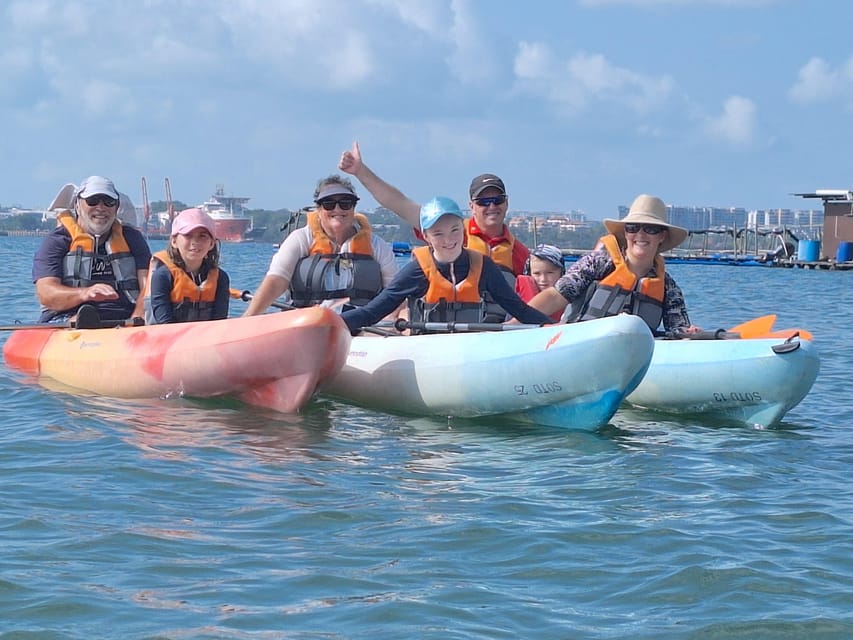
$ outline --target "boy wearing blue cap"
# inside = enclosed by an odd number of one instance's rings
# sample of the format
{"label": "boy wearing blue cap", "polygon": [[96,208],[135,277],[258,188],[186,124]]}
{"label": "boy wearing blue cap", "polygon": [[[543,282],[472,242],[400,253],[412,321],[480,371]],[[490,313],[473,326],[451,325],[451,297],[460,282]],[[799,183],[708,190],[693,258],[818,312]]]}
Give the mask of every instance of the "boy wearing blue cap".
{"label": "boy wearing blue cap", "polygon": [[520,322],[534,324],[546,324],[551,321],[547,316],[527,305],[517,296],[502,274],[500,268],[486,255],[464,247],[464,216],[455,201],[444,197],[435,197],[420,208],[420,226],[428,246],[414,249],[412,261],[400,270],[388,287],[366,305],[343,313],[342,317],[352,332],[379,321],[405,300],[410,300],[410,322],[482,322],[485,316],[484,294],[490,294],[491,298]]}

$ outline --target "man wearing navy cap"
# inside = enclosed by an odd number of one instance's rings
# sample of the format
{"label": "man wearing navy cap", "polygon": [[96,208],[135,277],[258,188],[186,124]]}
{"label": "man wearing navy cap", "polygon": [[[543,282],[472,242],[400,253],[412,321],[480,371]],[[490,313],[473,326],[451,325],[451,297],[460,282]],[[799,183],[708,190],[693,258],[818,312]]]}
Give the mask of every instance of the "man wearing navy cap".
{"label": "man wearing navy cap", "polygon": [[102,320],[121,320],[144,315],[141,295],[147,276],[151,254],[145,239],[137,229],[123,226],[116,218],[121,198],[112,181],[100,176],[90,176],[81,183],[74,196],[74,212],[64,211],[57,214],[58,225],[43,241],[34,258],[32,273],[38,299],[43,308],[38,322],[63,322],[72,318],[83,303],[94,306]]}
{"label": "man wearing navy cap", "polygon": [[[520,275],[529,256],[529,250],[511,234],[505,223],[505,219],[508,208],[508,198],[503,181],[495,174],[483,174],[473,179],[469,188],[470,206],[473,216],[466,220],[466,246],[490,256],[507,274]],[[340,169],[355,176],[381,205],[392,211],[413,226],[420,237],[419,226],[420,205],[409,198],[398,189],[380,178],[363,163],[357,141],[350,150],[343,151],[339,165]]]}

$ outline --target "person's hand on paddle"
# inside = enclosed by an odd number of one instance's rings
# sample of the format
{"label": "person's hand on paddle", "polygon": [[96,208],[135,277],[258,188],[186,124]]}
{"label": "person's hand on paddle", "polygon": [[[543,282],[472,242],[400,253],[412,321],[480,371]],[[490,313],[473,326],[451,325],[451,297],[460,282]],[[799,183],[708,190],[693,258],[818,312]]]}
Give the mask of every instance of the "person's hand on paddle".
{"label": "person's hand on paddle", "polygon": [[342,152],[341,158],[338,166],[340,170],[357,177],[363,165],[359,146],[357,140],[353,144],[352,149]]}
{"label": "person's hand on paddle", "polygon": [[84,302],[98,302],[106,300],[114,300],[119,298],[118,293],[109,284],[103,283],[97,283],[84,289]]}
{"label": "person's hand on paddle", "polygon": [[694,334],[699,333],[703,330],[699,327],[694,325],[691,325],[687,327],[680,330],[680,333],[687,334]]}

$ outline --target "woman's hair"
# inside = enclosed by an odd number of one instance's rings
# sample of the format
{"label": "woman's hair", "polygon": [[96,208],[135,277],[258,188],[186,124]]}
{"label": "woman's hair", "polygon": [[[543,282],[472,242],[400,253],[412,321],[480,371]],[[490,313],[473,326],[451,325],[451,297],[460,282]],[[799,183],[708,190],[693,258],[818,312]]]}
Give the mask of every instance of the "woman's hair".
{"label": "woman's hair", "polygon": [[337,184],[347,189],[354,195],[356,195],[356,191],[354,186],[350,179],[342,177],[338,174],[333,174],[319,180],[314,191],[314,201],[316,201],[323,188],[329,185]]}
{"label": "woman's hair", "polygon": [[[219,240],[215,240],[214,245],[205,256],[202,262],[202,266],[211,269],[218,267],[220,259],[220,244]],[[186,271],[186,265],[178,249],[169,242],[167,249],[167,253],[173,263]]]}

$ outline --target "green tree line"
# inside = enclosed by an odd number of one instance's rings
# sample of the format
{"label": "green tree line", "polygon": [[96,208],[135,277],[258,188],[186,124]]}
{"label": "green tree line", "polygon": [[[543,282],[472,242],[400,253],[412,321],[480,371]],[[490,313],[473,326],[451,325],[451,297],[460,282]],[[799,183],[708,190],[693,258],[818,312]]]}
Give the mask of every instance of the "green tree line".
{"label": "green tree line", "polygon": [[[527,246],[532,247],[539,243],[549,243],[564,249],[584,250],[592,248],[605,231],[602,223],[594,223],[589,226],[573,230],[563,230],[548,228],[538,229],[534,238],[534,233],[525,229],[515,232],[516,237]],[[253,218],[254,231],[252,237],[257,242],[280,243],[288,233],[306,224],[306,212],[302,210],[294,211],[285,208],[277,210],[254,209],[245,212]],[[387,241],[418,244],[413,228],[387,209],[379,208],[367,214],[375,233]],[[0,217],[0,230],[12,231],[47,232],[56,225],[53,217],[43,221],[40,213],[28,213],[19,215]],[[151,216],[167,210],[167,202],[155,201],[150,204]],[[180,201],[173,201],[174,211],[181,211],[189,206]],[[137,223],[142,226],[141,215]]]}

